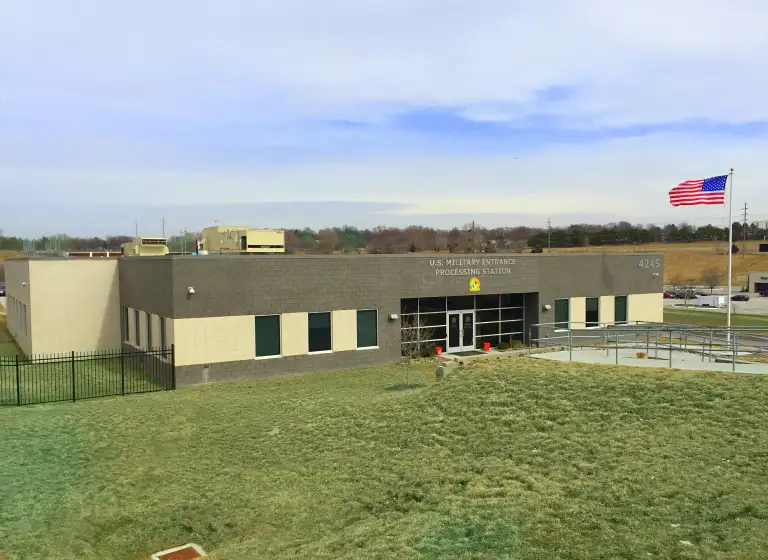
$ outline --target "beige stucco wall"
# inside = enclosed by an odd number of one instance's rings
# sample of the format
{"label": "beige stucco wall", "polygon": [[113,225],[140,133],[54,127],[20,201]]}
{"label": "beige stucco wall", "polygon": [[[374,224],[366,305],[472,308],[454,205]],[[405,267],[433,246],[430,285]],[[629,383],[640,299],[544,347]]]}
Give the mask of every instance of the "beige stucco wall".
{"label": "beige stucco wall", "polygon": [[233,316],[177,319],[173,320],[173,342],[175,346],[175,363],[180,366],[254,359],[255,351],[254,343],[255,331],[253,316]]}
{"label": "beige stucco wall", "polygon": [[32,354],[119,349],[121,344],[118,266],[117,259],[73,259],[33,260],[29,262],[29,299]]}
{"label": "beige stucco wall", "polygon": [[332,312],[331,318],[332,348],[333,352],[353,350],[357,348],[357,310],[337,310]]}
{"label": "beige stucco wall", "polygon": [[159,349],[161,345],[160,343],[161,333],[160,320],[160,316],[152,313],[151,318],[151,327],[152,339],[149,343],[151,348],[155,349]]}
{"label": "beige stucco wall", "polygon": [[[18,302],[16,310],[8,313],[8,330],[26,356],[32,353],[32,340],[30,327],[32,326],[29,292],[29,260],[23,259],[10,259],[5,261],[6,291],[7,302],[14,301]],[[27,334],[23,332],[22,305],[27,305]]]}
{"label": "beige stucco wall", "polygon": [[572,297],[569,304],[570,310],[570,327],[573,329],[580,329],[585,327],[586,317],[586,297]]}
{"label": "beige stucco wall", "polygon": [[663,293],[650,293],[648,294],[630,294],[628,297],[628,321],[653,322],[663,322]]}
{"label": "beige stucco wall", "polygon": [[605,324],[613,324],[615,320],[615,300],[614,296],[600,296],[599,301],[599,321],[602,327]]}
{"label": "beige stucco wall", "polygon": [[[286,313],[282,314],[280,319],[281,325],[281,343],[283,356],[300,355],[308,354],[308,313]],[[332,337],[333,335],[333,324],[332,326]]]}

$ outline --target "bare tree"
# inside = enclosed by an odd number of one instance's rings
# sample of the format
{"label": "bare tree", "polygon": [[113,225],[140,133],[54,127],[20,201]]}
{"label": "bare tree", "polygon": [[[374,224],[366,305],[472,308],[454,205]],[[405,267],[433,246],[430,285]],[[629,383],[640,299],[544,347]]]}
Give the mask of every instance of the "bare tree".
{"label": "bare tree", "polygon": [[710,296],[714,289],[720,282],[723,274],[719,270],[712,268],[705,270],[702,274],[701,279],[702,283],[710,289]]}
{"label": "bare tree", "polygon": [[328,229],[323,229],[318,232],[318,249],[327,253],[332,252],[337,249],[340,241],[338,233],[335,229],[327,228]]}
{"label": "bare tree", "polygon": [[684,282],[683,277],[679,274],[675,274],[670,277],[669,282],[674,292],[677,292]]}
{"label": "bare tree", "polygon": [[401,347],[403,356],[412,359],[420,356],[423,351],[428,347],[427,341],[431,340],[434,335],[434,329],[426,325],[423,319],[417,322],[415,318],[408,317],[403,319],[401,326]]}

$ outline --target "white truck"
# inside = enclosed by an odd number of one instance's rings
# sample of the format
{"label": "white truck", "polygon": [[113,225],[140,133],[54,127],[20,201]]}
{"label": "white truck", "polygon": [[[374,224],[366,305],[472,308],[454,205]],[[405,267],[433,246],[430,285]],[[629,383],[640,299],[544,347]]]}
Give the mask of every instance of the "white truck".
{"label": "white truck", "polygon": [[727,307],[728,303],[728,297],[724,295],[710,295],[706,296],[697,296],[696,303],[696,307],[707,307],[716,308]]}

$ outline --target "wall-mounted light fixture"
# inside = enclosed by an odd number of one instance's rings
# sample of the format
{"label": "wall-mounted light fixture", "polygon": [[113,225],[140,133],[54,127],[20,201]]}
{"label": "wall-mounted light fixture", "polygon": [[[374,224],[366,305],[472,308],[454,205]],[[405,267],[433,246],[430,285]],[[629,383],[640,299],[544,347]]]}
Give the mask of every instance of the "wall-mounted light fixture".
{"label": "wall-mounted light fixture", "polygon": [[551,305],[547,304],[545,304],[542,306],[542,310],[546,312],[547,311],[551,310]]}
{"label": "wall-mounted light fixture", "polygon": [[398,319],[398,314],[394,313],[393,313],[389,315],[389,319],[393,321]]}
{"label": "wall-mounted light fixture", "polygon": [[188,287],[188,294],[190,294],[191,295],[195,293],[195,291],[194,287]]}

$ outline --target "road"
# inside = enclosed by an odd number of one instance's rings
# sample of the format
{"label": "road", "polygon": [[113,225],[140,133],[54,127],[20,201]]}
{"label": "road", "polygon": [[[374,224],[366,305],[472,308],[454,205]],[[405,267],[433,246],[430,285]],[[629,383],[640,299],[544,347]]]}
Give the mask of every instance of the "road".
{"label": "road", "polygon": [[[741,301],[735,301],[731,302],[731,306],[732,313],[747,314],[768,315],[768,297],[763,297],[756,294],[749,294],[750,300],[745,302]],[[664,299],[664,306],[675,308],[684,309],[684,300],[672,299]],[[689,300],[688,304],[690,309],[695,309],[710,312],[727,312],[727,308],[701,308],[695,306],[695,300]],[[727,290],[724,292],[718,292],[717,290],[712,293],[715,295],[727,295]]]}

